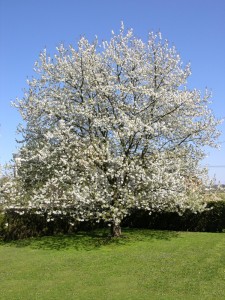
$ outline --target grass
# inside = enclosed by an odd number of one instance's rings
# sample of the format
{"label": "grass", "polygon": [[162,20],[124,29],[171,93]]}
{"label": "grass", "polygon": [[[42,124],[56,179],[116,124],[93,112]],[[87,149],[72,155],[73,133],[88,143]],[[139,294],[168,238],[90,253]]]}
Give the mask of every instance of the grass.
{"label": "grass", "polygon": [[0,244],[0,299],[5,300],[24,299],[22,300],[69,299],[107,299],[129,300],[136,299],[164,299],[168,300],[185,299],[225,299],[225,233],[200,233],[140,230],[124,230],[124,236],[120,239],[109,239],[104,231],[98,231],[90,233],[82,233],[72,236],[63,236],[35,238]]}

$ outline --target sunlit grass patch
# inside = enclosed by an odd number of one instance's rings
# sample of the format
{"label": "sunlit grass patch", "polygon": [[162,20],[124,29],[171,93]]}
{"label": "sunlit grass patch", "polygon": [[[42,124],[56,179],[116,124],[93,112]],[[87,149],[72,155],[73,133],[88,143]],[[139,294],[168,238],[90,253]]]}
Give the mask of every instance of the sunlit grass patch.
{"label": "sunlit grass patch", "polygon": [[211,233],[186,233],[166,231],[132,230],[124,229],[122,238],[109,238],[107,230],[97,231],[87,233],[81,232],[76,235],[35,238],[6,243],[2,242],[0,246],[0,266],[1,278],[0,283],[1,299],[5,300],[22,299],[129,299],[225,299],[225,290],[224,286],[225,274],[225,234]]}

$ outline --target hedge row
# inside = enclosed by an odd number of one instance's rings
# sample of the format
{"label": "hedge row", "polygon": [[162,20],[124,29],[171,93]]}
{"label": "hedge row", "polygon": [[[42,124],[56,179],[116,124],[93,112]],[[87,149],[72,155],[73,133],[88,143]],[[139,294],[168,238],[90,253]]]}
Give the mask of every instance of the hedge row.
{"label": "hedge row", "polygon": [[123,221],[123,226],[134,228],[143,228],[163,230],[187,231],[210,232],[221,232],[225,230],[225,201],[213,201],[208,203],[207,208],[204,212],[198,213],[194,213],[190,211],[186,211],[181,217],[178,213],[166,212],[159,213],[155,212],[150,215],[145,211],[135,211],[128,217]]}
{"label": "hedge row", "polygon": [[50,236],[60,234],[65,234],[74,233],[80,230],[91,230],[96,226],[91,222],[73,222],[74,225],[71,226],[72,220],[66,216],[55,216],[53,221],[47,221],[48,218],[47,215],[43,215],[35,214],[34,211],[28,211],[21,215],[16,212],[12,209],[11,209],[4,213],[5,214],[0,214],[0,236],[5,240],[12,240],[21,239],[29,237],[46,236]]}
{"label": "hedge row", "polygon": [[[133,211],[131,215],[123,220],[122,226],[133,228],[142,228],[164,230],[187,231],[212,232],[221,232],[225,230],[225,201],[220,201],[216,202],[208,202],[208,210],[201,213],[195,213],[187,211],[181,216],[176,213],[171,213],[167,212],[161,213],[152,213],[150,216],[148,212],[140,210]],[[31,211],[26,212],[22,216],[12,210],[10,210],[4,214],[0,214],[0,235],[3,239],[8,240],[20,239],[34,236],[53,235],[61,233],[63,234],[74,233],[80,230],[88,230],[86,231],[105,226],[105,223],[95,224],[92,222],[76,222],[72,227],[70,218],[60,216],[49,222],[47,220],[47,216],[38,215]]]}

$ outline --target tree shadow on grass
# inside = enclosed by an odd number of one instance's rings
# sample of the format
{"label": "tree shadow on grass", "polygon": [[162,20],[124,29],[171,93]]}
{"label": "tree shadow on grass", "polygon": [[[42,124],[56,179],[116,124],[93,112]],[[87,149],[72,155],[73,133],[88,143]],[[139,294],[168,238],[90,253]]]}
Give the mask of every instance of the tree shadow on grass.
{"label": "tree shadow on grass", "polygon": [[131,228],[133,229],[127,228],[126,228],[122,230],[126,235],[126,231],[128,233],[129,237],[133,239],[133,241],[143,241],[156,239],[157,240],[166,240],[168,241],[174,238],[176,238],[180,237],[180,236],[179,232],[174,231],[162,230],[141,229]]}
{"label": "tree shadow on grass", "polygon": [[170,240],[179,237],[179,233],[170,231],[156,231],[145,229],[133,229],[123,228],[123,235],[119,238],[113,238],[109,236],[109,231],[108,229],[88,231],[89,232],[79,232],[75,234],[69,235],[65,235],[47,236],[31,238],[6,242],[0,241],[0,245],[15,246],[19,248],[25,247],[29,247],[33,249],[54,250],[65,250],[72,249],[77,251],[84,250],[88,251],[96,249],[109,245],[115,245],[117,246],[133,244],[133,243],[141,241],[154,240]]}

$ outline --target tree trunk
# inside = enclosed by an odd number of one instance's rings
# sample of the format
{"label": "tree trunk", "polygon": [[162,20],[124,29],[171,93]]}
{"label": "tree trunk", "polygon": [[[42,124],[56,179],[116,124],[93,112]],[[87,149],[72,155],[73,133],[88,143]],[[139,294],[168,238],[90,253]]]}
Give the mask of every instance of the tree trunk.
{"label": "tree trunk", "polygon": [[111,226],[111,236],[114,237],[120,237],[121,235],[121,228],[120,224],[118,224],[112,223]]}

